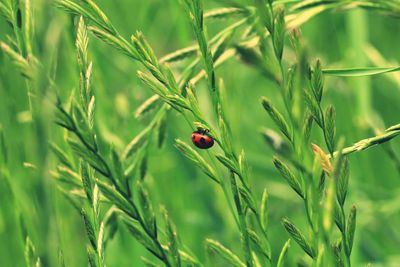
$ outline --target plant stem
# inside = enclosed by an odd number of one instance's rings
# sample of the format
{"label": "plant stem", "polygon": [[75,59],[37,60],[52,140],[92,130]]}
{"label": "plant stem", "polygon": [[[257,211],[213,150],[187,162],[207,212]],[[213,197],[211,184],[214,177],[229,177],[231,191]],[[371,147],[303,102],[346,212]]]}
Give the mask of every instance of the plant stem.
{"label": "plant stem", "polygon": [[[344,249],[345,258],[347,267],[351,267],[350,256],[350,252],[347,244],[346,227],[346,220],[344,220],[343,231],[341,231],[342,240],[342,244]],[[340,205],[340,209],[341,215],[344,219],[345,217],[346,219],[344,209],[342,205]]]}
{"label": "plant stem", "polygon": [[252,267],[253,265],[250,248],[249,240],[249,236],[247,230],[247,225],[244,211],[242,206],[238,188],[236,181],[235,175],[232,171],[230,176],[232,191],[234,195],[234,199],[239,219],[241,231],[243,236],[242,237],[242,242],[243,250],[245,254],[246,261],[246,265]]}
{"label": "plant stem", "polygon": [[[400,124],[398,124],[393,126],[386,129],[384,133],[376,136],[361,140],[357,142],[351,146],[342,149],[341,154],[346,155],[356,152],[362,151],[374,146],[387,142],[396,137],[400,134]],[[339,151],[337,151],[333,153],[335,158],[338,154],[339,156]]]}

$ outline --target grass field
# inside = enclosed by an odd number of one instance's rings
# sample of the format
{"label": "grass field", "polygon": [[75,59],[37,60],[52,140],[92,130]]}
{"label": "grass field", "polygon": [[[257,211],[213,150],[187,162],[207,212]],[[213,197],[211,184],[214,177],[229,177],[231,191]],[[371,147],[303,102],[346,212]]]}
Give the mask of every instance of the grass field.
{"label": "grass field", "polygon": [[[118,0],[0,0],[0,266],[136,266],[400,266],[400,111],[399,0],[331,0],[327,1],[311,0]],[[191,135],[196,130],[215,141],[210,149],[201,149],[192,144]]]}

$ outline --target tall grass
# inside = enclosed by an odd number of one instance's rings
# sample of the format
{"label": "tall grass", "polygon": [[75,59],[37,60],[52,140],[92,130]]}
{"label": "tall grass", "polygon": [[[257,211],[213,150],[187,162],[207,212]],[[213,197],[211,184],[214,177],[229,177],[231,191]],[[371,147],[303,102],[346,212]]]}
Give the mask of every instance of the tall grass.
{"label": "tall grass", "polygon": [[[387,170],[370,159],[355,162],[356,167],[350,176],[350,153],[356,159],[361,152],[374,146],[382,146],[388,163],[400,166],[395,144],[387,143],[400,134],[399,122],[394,115],[388,119],[394,126],[387,127],[379,121],[386,115],[372,110],[369,88],[358,88],[354,98],[359,100],[357,117],[364,116],[362,127],[351,119],[345,105],[327,89],[336,85],[346,88],[343,77],[352,77],[354,86],[364,86],[365,77],[400,71],[398,66],[331,66],[323,54],[319,60],[302,31],[318,15],[329,16],[331,10],[348,12],[354,9],[366,9],[372,14],[389,14],[396,17],[400,14],[397,1],[271,1],[263,0],[222,2],[219,7],[206,12],[202,0],[184,0],[175,5],[194,44],[160,57],[150,41],[139,30],[127,38],[128,25],[119,21],[111,6],[93,1],[58,0],[54,3],[1,0],[0,10],[9,28],[8,34],[1,38],[1,48],[7,57],[1,65],[11,66],[23,75],[24,83],[16,82],[26,102],[17,107],[27,109],[16,116],[14,106],[5,108],[6,113],[28,125],[20,136],[8,137],[18,130],[4,115],[5,134],[1,133],[2,192],[9,203],[2,213],[5,229],[12,229],[12,236],[22,236],[21,244],[10,249],[11,255],[20,255],[23,245],[26,266],[82,266],[119,266],[143,264],[147,266],[313,266],[355,266],[376,260],[388,264],[397,240],[380,251],[375,245],[385,241],[378,233],[397,232],[392,228],[377,230],[375,239],[366,239],[362,234],[370,219],[366,210],[381,193],[367,187],[356,188],[356,184],[363,184],[360,167],[366,163],[388,176],[393,176],[392,184],[399,185],[395,168]],[[105,88],[120,82],[112,76],[126,70],[126,81],[132,81],[132,71],[137,71],[140,102],[133,113],[126,94],[120,95]],[[184,140],[196,129],[205,130],[217,144],[208,151],[200,151]],[[395,200],[386,197],[386,208],[375,211],[397,221]],[[244,65],[254,68],[258,75],[244,68],[250,77],[257,77],[257,85],[245,76],[228,74],[223,68],[227,64],[229,72],[242,71]],[[15,149],[20,142],[28,152],[10,161],[8,143]],[[47,32],[35,24],[40,15],[52,23],[64,22],[58,29],[51,23]],[[11,101],[10,80],[2,69],[4,95]],[[263,126],[262,135],[268,146],[261,148],[253,133]],[[188,205],[189,199],[196,200],[185,189],[199,195],[204,204]],[[13,181],[13,177],[34,177],[28,190],[19,179]],[[57,19],[38,10],[45,6],[64,19]],[[6,257],[5,264],[22,265],[20,260]],[[42,51],[50,43],[57,45],[51,54]],[[255,96],[244,103],[234,94]],[[345,137],[342,120],[347,122],[351,137]],[[245,87],[234,85],[237,78],[243,79]],[[132,264],[130,253],[133,247],[136,254]],[[365,124],[374,132],[366,136]],[[198,179],[187,179],[195,174],[201,172]],[[68,240],[71,235],[79,237],[77,241]],[[256,95],[248,85],[257,86]],[[15,221],[21,221],[21,227],[14,227]],[[370,155],[377,153],[377,148],[369,150]],[[107,94],[115,96],[115,105]],[[85,260],[80,248],[86,248]],[[60,33],[63,26],[69,33]],[[86,234],[83,239],[76,231]],[[237,123],[247,125],[243,130]],[[60,39],[49,42],[55,36]]]}

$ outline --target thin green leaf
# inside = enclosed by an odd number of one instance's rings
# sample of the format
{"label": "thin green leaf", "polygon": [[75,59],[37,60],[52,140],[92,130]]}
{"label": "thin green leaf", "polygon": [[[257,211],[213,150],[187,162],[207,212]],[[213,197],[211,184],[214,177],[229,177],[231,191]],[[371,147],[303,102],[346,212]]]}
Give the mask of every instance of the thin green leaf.
{"label": "thin green leaf", "polygon": [[251,230],[247,230],[251,241],[256,250],[257,251],[262,254],[268,259],[271,260],[271,253],[272,255],[271,248],[269,242],[259,237],[258,234]]}
{"label": "thin green leaf", "polygon": [[87,147],[86,147],[72,139],[68,139],[68,142],[72,149],[78,156],[83,158],[86,161],[95,169],[99,172],[106,177],[110,177],[110,173],[107,166],[98,154],[93,152],[92,150],[88,150]]}
{"label": "thin green leaf", "polygon": [[277,264],[277,267],[284,267],[284,262],[287,255],[287,252],[290,246],[290,243],[291,239],[288,239],[285,243],[280,253]]}
{"label": "thin green leaf", "polygon": [[56,156],[61,163],[67,167],[71,168],[74,166],[68,158],[67,154],[60,148],[54,143],[50,143],[50,148],[52,151]]}
{"label": "thin green leaf", "polygon": [[135,205],[129,201],[120,193],[113,187],[97,179],[96,183],[98,186],[103,195],[112,203],[125,212],[132,218],[137,219],[135,218],[139,218],[139,214],[137,209]]}
{"label": "thin green leaf", "polygon": [[213,252],[217,254],[226,260],[232,265],[230,266],[241,267],[246,267],[246,265],[242,262],[238,256],[218,242],[214,240],[210,239],[206,239],[206,246],[209,252]]}
{"label": "thin green leaf", "polygon": [[150,231],[153,238],[157,239],[157,230],[155,214],[154,214],[152,206],[147,192],[144,188],[142,184],[138,184],[138,194],[140,206],[142,211],[144,220],[147,227]]}
{"label": "thin green leaf", "polygon": [[289,234],[299,245],[312,259],[316,256],[314,251],[310,243],[296,226],[286,218],[283,219],[283,224],[286,230]]}
{"label": "thin green leaf", "polygon": [[315,97],[318,103],[320,103],[322,98],[323,90],[323,84],[324,82],[322,73],[321,64],[319,60],[317,60],[313,70],[311,74],[311,87]]}
{"label": "thin green leaf", "polygon": [[353,205],[350,211],[350,213],[347,221],[346,230],[346,242],[347,242],[349,257],[350,255],[352,250],[355,232],[356,226],[356,207]]}
{"label": "thin green leaf", "polygon": [[93,202],[93,190],[92,181],[90,176],[88,167],[86,162],[81,162],[80,169],[81,176],[82,180],[83,189],[84,189],[89,203],[90,203],[91,206]]}
{"label": "thin green leaf", "polygon": [[131,140],[124,150],[122,154],[122,158],[125,159],[129,158],[131,156],[142,146],[143,146],[146,141],[152,127],[150,126],[149,126],[144,129],[137,135]]}
{"label": "thin green leaf", "polygon": [[167,231],[167,237],[169,242],[168,247],[171,254],[172,252],[173,259],[175,264],[174,266],[180,267],[181,265],[181,260],[179,252],[179,246],[178,242],[177,233],[175,227],[170,219],[168,214],[166,210],[164,209],[163,208],[164,218],[166,223]]}
{"label": "thin green leaf", "polygon": [[199,153],[192,148],[186,143],[176,138],[175,142],[175,146],[188,158],[192,161],[207,175],[213,180],[218,183],[220,183],[220,182],[215,171],[204,159]]}
{"label": "thin green leaf", "polygon": [[331,105],[326,109],[325,116],[325,127],[324,131],[325,135],[325,139],[328,149],[331,154],[333,154],[335,150],[336,124],[336,112],[333,106]]}
{"label": "thin green leaf", "polygon": [[346,157],[340,167],[340,171],[337,177],[336,176],[337,182],[337,198],[340,205],[343,206],[347,195],[350,171],[349,170],[349,162],[347,157]]}
{"label": "thin green leaf", "polygon": [[282,59],[284,45],[285,27],[285,17],[284,10],[283,8],[279,8],[276,12],[276,16],[274,24],[273,33],[272,37],[273,41],[275,54],[278,60],[281,61]]}
{"label": "thin green leaf", "polygon": [[334,214],[333,214],[335,222],[337,226],[342,233],[345,231],[345,217],[344,219],[343,214],[339,203],[337,202],[335,202],[334,210]]}
{"label": "thin green leaf", "polygon": [[268,201],[268,194],[267,189],[264,189],[262,196],[260,207],[260,215],[261,227],[262,227],[264,231],[266,231],[268,223],[266,216],[268,212],[268,205],[267,207]]}
{"label": "thin green leaf", "polygon": [[302,188],[302,184],[299,178],[291,171],[287,165],[283,163],[279,158],[274,157],[273,162],[277,170],[279,171],[281,175],[287,182],[298,195],[302,198],[306,197],[305,196],[304,190]]}
{"label": "thin green leaf", "polygon": [[216,155],[216,158],[226,167],[231,171],[235,173],[240,176],[241,176],[241,173],[238,166],[232,160],[228,158],[223,155]]}
{"label": "thin green leaf", "polygon": [[265,110],[267,111],[271,118],[275,123],[283,134],[287,137],[289,141],[292,141],[293,137],[292,131],[289,126],[289,125],[282,114],[277,110],[270,100],[269,101],[266,97],[262,97],[262,104]]}
{"label": "thin green leaf", "polygon": [[361,68],[357,68],[335,69],[323,69],[322,72],[327,75],[336,76],[353,77],[368,76],[381,74],[395,72],[400,71],[400,67],[359,67]]}
{"label": "thin green leaf", "polygon": [[135,114],[135,118],[140,118],[144,116],[146,114],[153,109],[158,106],[160,97],[158,96],[160,95],[153,95],[145,101],[136,109]]}
{"label": "thin green leaf", "polygon": [[84,209],[82,209],[81,212],[81,214],[83,218],[87,235],[92,246],[95,251],[97,247],[97,240],[93,224],[91,220]]}
{"label": "thin green leaf", "polygon": [[140,243],[151,252],[159,257],[161,257],[162,253],[158,247],[156,245],[153,239],[150,238],[143,230],[138,222],[130,219],[123,216],[123,220],[128,229],[135,238]]}
{"label": "thin green leaf", "polygon": [[87,253],[89,264],[90,267],[99,267],[97,261],[96,257],[96,253],[92,247],[88,245],[87,248]]}

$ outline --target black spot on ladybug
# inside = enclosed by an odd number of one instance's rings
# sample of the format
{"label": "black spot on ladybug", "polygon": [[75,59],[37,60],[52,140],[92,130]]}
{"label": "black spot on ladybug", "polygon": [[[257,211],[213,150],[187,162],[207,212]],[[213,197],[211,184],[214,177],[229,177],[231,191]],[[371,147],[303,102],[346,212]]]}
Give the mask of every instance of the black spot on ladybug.
{"label": "black spot on ladybug", "polygon": [[201,137],[200,140],[200,142],[204,144],[205,142],[206,144],[206,141],[204,137]]}

